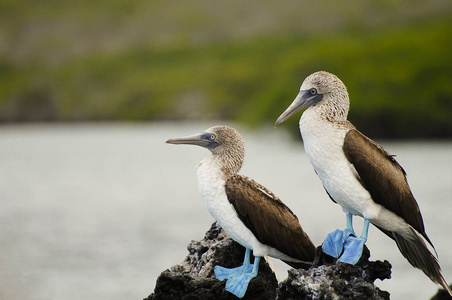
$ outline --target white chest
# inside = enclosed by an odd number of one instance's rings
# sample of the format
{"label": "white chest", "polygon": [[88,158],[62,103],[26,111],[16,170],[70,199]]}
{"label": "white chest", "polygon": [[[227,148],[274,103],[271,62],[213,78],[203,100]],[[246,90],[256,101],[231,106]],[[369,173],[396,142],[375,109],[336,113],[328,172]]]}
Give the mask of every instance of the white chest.
{"label": "white chest", "polygon": [[207,209],[214,218],[219,224],[228,234],[232,238],[243,246],[253,249],[258,242],[252,233],[240,220],[235,210],[227,198],[225,190],[225,181],[218,160],[216,160],[214,156],[208,156],[199,163],[197,172],[198,182],[198,187]]}
{"label": "white chest", "polygon": [[223,199],[227,201],[225,191],[225,181],[218,165],[218,162],[210,156],[202,160],[198,165],[197,175],[198,179],[198,186],[199,190],[207,208],[211,214],[216,210],[217,202]]}
{"label": "white chest", "polygon": [[303,140],[305,150],[308,157],[328,194],[339,204],[343,207],[344,211],[359,215],[364,215],[368,205],[373,203],[369,193],[362,186],[355,176],[353,167],[347,159],[343,151],[343,142],[348,129],[323,119],[318,116],[314,110],[309,109],[304,112],[300,121],[300,130]]}

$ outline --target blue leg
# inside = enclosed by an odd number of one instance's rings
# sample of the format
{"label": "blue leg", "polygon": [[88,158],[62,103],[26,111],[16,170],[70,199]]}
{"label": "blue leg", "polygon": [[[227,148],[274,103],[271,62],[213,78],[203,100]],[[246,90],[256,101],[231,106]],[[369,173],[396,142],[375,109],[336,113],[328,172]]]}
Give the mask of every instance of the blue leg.
{"label": "blue leg", "polygon": [[344,231],[344,239],[348,239],[346,238],[351,235],[356,237],[356,235],[353,228],[353,215],[349,213],[346,216],[347,223],[347,227]]}
{"label": "blue leg", "polygon": [[322,251],[326,254],[333,257],[338,258],[341,254],[343,250],[344,244],[347,238],[351,235],[356,236],[354,232],[353,227],[352,221],[353,215],[348,213],[346,217],[347,223],[347,228],[343,231],[337,229],[329,234],[324,241],[322,245]]}
{"label": "blue leg", "polygon": [[226,286],[226,290],[241,298],[245,295],[248,285],[251,279],[257,276],[260,259],[260,257],[255,257],[254,264],[250,264],[250,255],[251,249],[246,248],[245,258],[242,266],[235,268],[225,268],[217,265],[214,269],[216,277],[220,280],[227,279]]}
{"label": "blue leg", "polygon": [[361,257],[363,249],[364,244],[367,240],[369,226],[371,222],[367,219],[364,219],[364,224],[362,233],[360,237],[350,236],[347,237],[344,246],[344,251],[339,260],[341,262],[347,263],[353,265],[357,263]]}

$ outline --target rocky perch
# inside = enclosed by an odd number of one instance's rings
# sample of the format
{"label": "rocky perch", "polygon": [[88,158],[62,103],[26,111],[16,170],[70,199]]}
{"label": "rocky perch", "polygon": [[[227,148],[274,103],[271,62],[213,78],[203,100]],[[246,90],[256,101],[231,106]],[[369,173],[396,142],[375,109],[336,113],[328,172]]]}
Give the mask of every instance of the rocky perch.
{"label": "rocky perch", "polygon": [[[391,264],[387,261],[369,261],[370,253],[366,246],[359,262],[353,266],[335,262],[333,258],[323,254],[320,247],[318,247],[314,264],[309,270],[297,269],[289,269],[287,279],[278,284],[275,274],[267,262],[263,258],[260,263],[258,276],[251,281],[244,299],[389,299],[389,293],[376,287],[373,283],[376,279],[389,279],[391,274]],[[162,272],[158,278],[154,292],[145,300],[176,299],[238,299],[224,289],[225,281],[220,281],[214,277],[214,266],[219,265],[230,268],[242,265],[245,248],[230,239],[218,224],[214,222],[202,241],[193,241],[187,246],[189,253],[182,263]]]}

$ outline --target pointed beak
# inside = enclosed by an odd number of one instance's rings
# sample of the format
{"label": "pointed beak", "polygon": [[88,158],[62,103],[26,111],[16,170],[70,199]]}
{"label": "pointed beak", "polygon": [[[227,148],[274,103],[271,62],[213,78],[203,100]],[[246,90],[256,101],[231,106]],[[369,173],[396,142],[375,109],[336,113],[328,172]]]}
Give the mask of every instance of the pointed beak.
{"label": "pointed beak", "polygon": [[166,143],[171,144],[182,144],[195,145],[203,147],[208,149],[211,150],[215,148],[220,144],[214,140],[216,139],[210,137],[215,136],[211,133],[203,132],[198,134],[197,134],[179,138],[175,138],[167,140]]}
{"label": "pointed beak", "polygon": [[302,109],[308,106],[306,105],[307,101],[303,99],[303,93],[301,90],[292,103],[279,117],[276,121],[274,125],[274,127],[276,127],[288,119],[293,115]]}
{"label": "pointed beak", "polygon": [[321,99],[323,95],[321,94],[313,95],[315,96],[310,95],[309,91],[307,90],[300,90],[300,91],[293,102],[292,103],[280,116],[276,121],[274,125],[274,127],[276,127],[288,119],[293,115],[299,111],[316,103]]}
{"label": "pointed beak", "polygon": [[184,137],[168,139],[165,143],[172,144],[183,144],[196,145],[204,147],[208,146],[208,141],[202,138],[204,133],[200,133],[200,134],[191,135]]}

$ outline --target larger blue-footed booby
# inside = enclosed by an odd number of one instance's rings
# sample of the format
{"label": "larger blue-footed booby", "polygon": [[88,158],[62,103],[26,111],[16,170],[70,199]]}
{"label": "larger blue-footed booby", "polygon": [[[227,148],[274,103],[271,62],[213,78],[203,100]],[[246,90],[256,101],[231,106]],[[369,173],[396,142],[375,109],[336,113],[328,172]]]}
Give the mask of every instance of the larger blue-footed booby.
{"label": "larger blue-footed booby", "polygon": [[[315,247],[308,236],[303,230],[295,214],[279,199],[271,192],[250,178],[238,174],[243,164],[245,151],[244,144],[240,135],[235,129],[227,126],[214,126],[201,133],[181,138],[169,139],[166,143],[175,144],[189,144],[202,146],[210,150],[212,154],[203,159],[198,165],[197,173],[199,189],[207,209],[231,238],[246,248],[245,258],[242,266],[233,269],[229,269],[219,266],[215,266],[215,275],[219,280],[227,279],[226,289],[240,298],[244,296],[250,280],[257,276],[260,258],[267,255],[281,260],[294,267],[309,268],[315,256]],[[250,255],[251,249],[255,257],[254,264],[250,264]]]}
{"label": "larger blue-footed booby", "polygon": [[[435,249],[425,231],[422,217],[417,203],[408,185],[405,172],[395,159],[380,146],[357,130],[347,119],[349,108],[349,97],[346,87],[339,78],[330,73],[321,71],[308,76],[302,84],[299,93],[293,102],[276,121],[275,126],[279,125],[300,110],[307,108],[302,114],[299,125],[306,153],[330,198],[342,207],[347,216],[347,225],[345,231],[337,230],[329,234],[322,245],[323,251],[345,263],[355,264],[361,256],[363,245],[367,239],[369,223],[373,224],[396,242],[400,251],[411,265],[422,270],[432,281],[441,284],[452,296],[452,292],[442,275],[440,266],[436,258],[427,247],[426,241]],[[352,222],[353,215],[364,217],[364,226],[361,236],[357,237],[353,229]]]}

